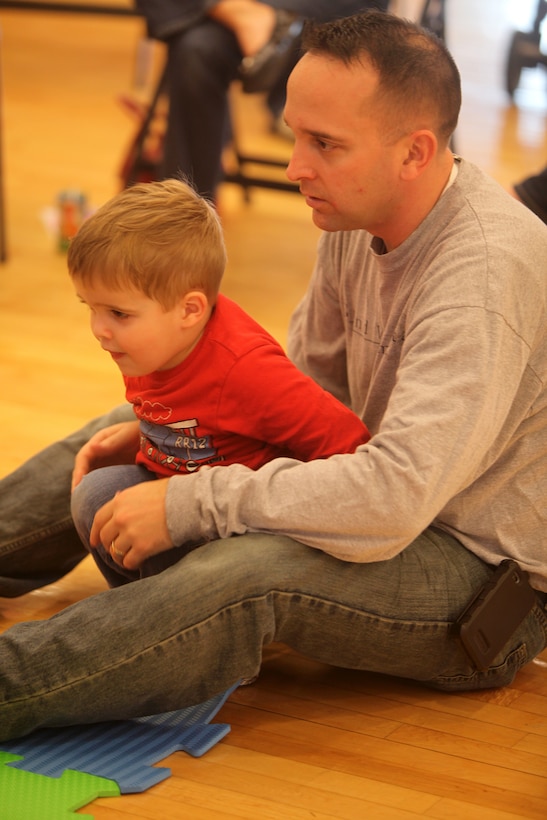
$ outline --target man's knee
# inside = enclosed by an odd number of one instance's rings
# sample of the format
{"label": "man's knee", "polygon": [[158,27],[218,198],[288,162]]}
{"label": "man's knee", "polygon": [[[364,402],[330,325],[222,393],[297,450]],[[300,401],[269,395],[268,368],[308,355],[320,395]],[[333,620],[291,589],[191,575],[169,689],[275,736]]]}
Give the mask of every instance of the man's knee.
{"label": "man's knee", "polygon": [[263,533],[247,534],[214,541],[199,547],[185,558],[183,562],[188,570],[192,564],[198,576],[210,577],[212,566],[219,586],[236,590],[240,599],[265,595],[278,591],[284,591],[306,585],[306,580],[315,573],[313,563],[331,559],[320,551],[314,550],[288,537]]}

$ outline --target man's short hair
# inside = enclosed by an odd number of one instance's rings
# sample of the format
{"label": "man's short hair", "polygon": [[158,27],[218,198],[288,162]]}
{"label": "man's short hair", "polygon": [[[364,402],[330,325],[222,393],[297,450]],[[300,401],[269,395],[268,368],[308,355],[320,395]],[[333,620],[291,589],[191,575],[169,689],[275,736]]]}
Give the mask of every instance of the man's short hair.
{"label": "man's short hair", "polygon": [[313,54],[330,56],[348,65],[367,62],[377,71],[379,80],[376,100],[388,131],[413,131],[424,127],[432,130],[442,144],[447,144],[456,127],[461,105],[461,85],[459,71],[445,44],[432,32],[398,16],[374,11],[370,11],[326,23],[307,22],[303,34],[303,49]]}

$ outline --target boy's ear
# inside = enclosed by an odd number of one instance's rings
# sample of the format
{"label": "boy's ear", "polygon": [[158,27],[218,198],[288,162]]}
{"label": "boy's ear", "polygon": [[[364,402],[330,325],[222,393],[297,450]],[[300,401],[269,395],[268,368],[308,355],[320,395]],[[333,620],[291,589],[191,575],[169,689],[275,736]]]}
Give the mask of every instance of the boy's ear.
{"label": "boy's ear", "polygon": [[181,322],[184,327],[192,327],[207,317],[210,311],[210,305],[206,294],[201,291],[195,290],[187,293],[182,299],[180,303],[180,310]]}

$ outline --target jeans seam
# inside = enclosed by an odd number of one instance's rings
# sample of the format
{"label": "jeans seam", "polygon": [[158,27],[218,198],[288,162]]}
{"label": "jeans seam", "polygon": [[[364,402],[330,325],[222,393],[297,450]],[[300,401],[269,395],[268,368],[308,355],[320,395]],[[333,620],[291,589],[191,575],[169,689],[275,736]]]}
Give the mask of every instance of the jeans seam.
{"label": "jeans seam", "polygon": [[10,553],[14,548],[21,548],[32,544],[46,537],[49,537],[67,529],[71,529],[73,525],[72,517],[69,515],[56,524],[44,529],[38,529],[33,531],[25,537],[17,540],[9,541],[3,545],[0,545],[0,556]]}
{"label": "jeans seam", "polygon": [[[419,627],[437,629],[446,629],[450,622],[434,621],[426,622],[406,621],[383,618],[365,611],[343,606],[330,599],[319,599],[315,596],[309,596],[297,591],[277,590],[270,590],[262,594],[247,597],[243,600],[232,601],[213,613],[184,627],[184,629],[172,633],[159,642],[152,637],[148,646],[139,648],[126,657],[113,663],[109,663],[99,670],[93,672],[85,671],[78,677],[62,683],[54,688],[49,687],[46,692],[36,692],[22,698],[10,700],[12,704],[28,701],[35,698],[42,698],[46,695],[51,696],[84,682],[90,683],[94,678],[100,678],[106,674],[136,662],[140,659],[169,645],[173,641],[183,639],[185,634],[201,629],[212,623],[218,618],[236,609],[244,609],[246,605],[262,601],[267,601],[268,597],[307,598],[311,601],[319,601],[328,605],[336,605],[340,611],[353,612],[362,617],[393,625],[411,625]],[[108,591],[102,594],[109,595]]]}

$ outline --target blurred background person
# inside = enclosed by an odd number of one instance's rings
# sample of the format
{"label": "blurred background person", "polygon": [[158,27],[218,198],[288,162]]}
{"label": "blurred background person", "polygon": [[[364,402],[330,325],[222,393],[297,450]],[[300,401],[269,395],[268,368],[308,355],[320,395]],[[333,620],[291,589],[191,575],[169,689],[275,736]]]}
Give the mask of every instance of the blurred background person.
{"label": "blurred background person", "polygon": [[348,16],[368,8],[387,10],[389,0],[266,0],[215,0],[135,0],[136,8],[146,18],[149,37],[166,42],[167,47],[166,90],[168,97],[168,113],[160,176],[164,178],[183,174],[201,194],[213,199],[223,176],[222,153],[231,136],[228,90],[233,80],[240,79],[247,93],[268,92],[267,103],[272,115],[272,122],[278,121],[283,107],[286,80],[299,55],[299,40],[303,20],[307,18],[323,21]]}
{"label": "blurred background person", "polygon": [[514,184],[511,193],[540,218],[543,222],[547,224],[547,165],[543,170],[535,174],[529,176]]}

